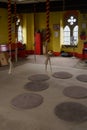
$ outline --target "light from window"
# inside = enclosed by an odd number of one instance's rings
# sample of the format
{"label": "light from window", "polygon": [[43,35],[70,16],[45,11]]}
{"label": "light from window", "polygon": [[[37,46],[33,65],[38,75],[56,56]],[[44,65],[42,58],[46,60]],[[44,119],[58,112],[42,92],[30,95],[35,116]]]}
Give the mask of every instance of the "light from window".
{"label": "light from window", "polygon": [[22,42],[23,44],[23,38],[22,27],[20,25],[18,28],[18,41]]}
{"label": "light from window", "polygon": [[67,20],[70,24],[71,25],[75,24],[73,23],[76,22],[76,19],[72,16]]}
{"label": "light from window", "polygon": [[74,43],[76,46],[78,42],[78,26],[76,25],[73,30]]}
{"label": "light from window", "polygon": [[69,26],[65,26],[64,30],[64,34],[63,32],[64,36],[63,40],[64,39],[63,45],[70,45],[70,30]]}
{"label": "light from window", "polygon": [[[73,16],[72,15],[67,19],[67,23],[64,28],[63,33],[63,45],[69,45],[74,46],[72,45],[77,45],[78,41],[78,26],[76,22],[77,22],[77,19]],[[72,25],[73,25],[73,26],[72,27]]]}

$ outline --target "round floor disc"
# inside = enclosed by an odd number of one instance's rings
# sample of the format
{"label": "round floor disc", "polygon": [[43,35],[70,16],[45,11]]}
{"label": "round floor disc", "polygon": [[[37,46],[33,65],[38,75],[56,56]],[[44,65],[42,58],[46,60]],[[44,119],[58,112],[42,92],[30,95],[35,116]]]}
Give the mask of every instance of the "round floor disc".
{"label": "round floor disc", "polygon": [[77,86],[72,86],[65,88],[63,91],[64,95],[72,98],[86,98],[87,96],[87,89],[83,87]]}
{"label": "round floor disc", "polygon": [[25,84],[24,88],[31,91],[41,91],[47,89],[49,86],[49,84],[44,82],[27,82],[29,83]]}
{"label": "round floor disc", "polygon": [[43,101],[43,97],[42,96],[38,94],[28,93],[24,93],[22,94],[21,94],[12,99],[11,103],[14,107],[22,109],[29,109],[39,106]]}
{"label": "round floor disc", "polygon": [[35,75],[29,76],[28,79],[32,81],[42,81],[49,80],[50,77],[48,75],[44,74],[37,74]]}
{"label": "round floor disc", "polygon": [[87,120],[87,107],[79,103],[73,102],[63,102],[65,103],[61,103],[55,107],[55,113],[57,117],[61,119],[66,121],[77,122]]}
{"label": "round floor disc", "polygon": [[83,82],[87,82],[87,75],[85,74],[81,75],[79,75],[75,78],[78,80]]}
{"label": "round floor disc", "polygon": [[67,79],[72,77],[73,75],[67,72],[66,72],[60,71],[62,72],[55,72],[53,75],[53,77],[63,79]]}

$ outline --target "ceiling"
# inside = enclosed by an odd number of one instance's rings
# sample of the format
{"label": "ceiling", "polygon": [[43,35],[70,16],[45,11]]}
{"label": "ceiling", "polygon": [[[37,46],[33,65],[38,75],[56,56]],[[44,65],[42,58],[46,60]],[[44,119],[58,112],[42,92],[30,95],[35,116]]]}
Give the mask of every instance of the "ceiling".
{"label": "ceiling", "polygon": [[[75,0],[49,0],[50,2],[50,11],[56,11],[71,10],[79,10],[84,13],[87,13],[87,0],[80,0],[77,4]],[[17,11],[20,12],[25,12],[23,13],[28,12],[33,12],[33,6],[35,3],[36,7],[36,11],[39,12],[44,12],[46,9],[46,4],[45,6],[46,0],[11,0],[12,5],[14,6],[15,1],[17,5]],[[0,7],[5,7],[6,9],[8,2],[8,0],[0,0]]]}
{"label": "ceiling", "polygon": [[[22,4],[33,3],[46,2],[46,0],[11,0],[12,4],[13,3],[16,1],[17,4]],[[7,3],[9,1],[7,0],[0,0],[0,2],[4,2]],[[52,1],[63,1],[61,0],[49,0]]]}

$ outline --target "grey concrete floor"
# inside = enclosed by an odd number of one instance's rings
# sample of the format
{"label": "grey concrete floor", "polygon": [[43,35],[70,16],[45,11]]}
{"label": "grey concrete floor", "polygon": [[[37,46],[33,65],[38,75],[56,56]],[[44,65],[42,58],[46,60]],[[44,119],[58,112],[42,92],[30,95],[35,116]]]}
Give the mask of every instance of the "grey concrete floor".
{"label": "grey concrete floor", "polygon": [[[69,58],[59,57],[51,57],[52,72],[51,73],[50,68],[49,64],[46,72],[44,63],[45,61],[45,56],[34,56],[32,55],[27,57],[27,60],[21,60],[17,62],[19,63],[13,63],[14,68],[13,66],[12,73],[8,75],[8,71],[9,67],[8,66],[0,67],[0,130],[87,130],[87,121],[83,122],[68,122],[60,119],[54,114],[54,110],[55,106],[63,102],[70,101],[72,101],[80,103],[86,106],[87,106],[87,98],[83,99],[75,99],[64,96],[63,93],[64,88],[69,86],[72,85],[78,85],[87,88],[87,82],[82,82],[77,80],[76,77],[80,74],[87,74],[87,67],[83,65],[83,61],[79,63],[82,64],[78,66],[79,59],[70,57]],[[22,93],[26,92],[31,93],[31,92],[24,89],[24,85],[28,82],[29,82],[28,77],[32,75],[35,74],[46,74],[51,78],[45,82],[49,83],[49,88],[43,91],[37,92],[32,92],[35,93],[39,94],[44,97],[44,102],[39,106],[35,108],[31,109],[25,110],[14,108],[11,104],[11,100],[16,96]],[[73,77],[69,79],[60,79],[52,77],[52,73],[60,71],[65,71],[70,73],[74,76]],[[35,60],[36,57],[36,62]]]}

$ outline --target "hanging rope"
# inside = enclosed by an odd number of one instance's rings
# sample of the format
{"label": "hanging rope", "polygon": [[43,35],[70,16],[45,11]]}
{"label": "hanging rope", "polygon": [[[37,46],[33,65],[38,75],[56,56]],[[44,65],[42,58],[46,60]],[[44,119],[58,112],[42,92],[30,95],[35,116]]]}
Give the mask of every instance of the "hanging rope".
{"label": "hanging rope", "polygon": [[15,25],[15,61],[17,62],[18,59],[17,54],[18,53],[17,46],[18,39],[17,32],[17,24],[16,26],[17,18],[17,12],[16,14],[17,10],[16,2],[15,0],[14,7],[14,13]]}
{"label": "hanging rope", "polygon": [[17,30],[16,26],[17,18],[17,12],[16,14],[17,9],[16,4],[16,0],[14,3],[14,13],[15,25],[15,39],[17,39]]}
{"label": "hanging rope", "polygon": [[11,51],[11,45],[12,41],[11,28],[11,0],[8,0],[8,37],[9,51],[9,61],[8,59],[9,65],[9,72],[8,73],[10,74],[12,70],[12,65],[11,58],[12,60]]}
{"label": "hanging rope", "polygon": [[46,0],[46,54],[47,52],[47,46],[50,40],[50,35],[49,24],[49,20],[50,8],[50,0]]}
{"label": "hanging rope", "polygon": [[10,54],[9,54],[11,58],[11,45],[12,41],[11,30],[11,0],[8,0],[8,37],[9,49]]}
{"label": "hanging rope", "polygon": [[36,43],[35,39],[36,29],[36,23],[35,25],[36,21],[36,4],[34,4],[34,59],[36,64]]}
{"label": "hanging rope", "polygon": [[47,46],[50,40],[50,34],[49,23],[50,9],[50,0],[46,0],[46,54],[45,67],[45,71],[47,71],[47,66],[49,62],[50,66],[51,73],[52,71],[51,62],[50,57],[52,54],[52,52],[50,51],[48,51]]}

